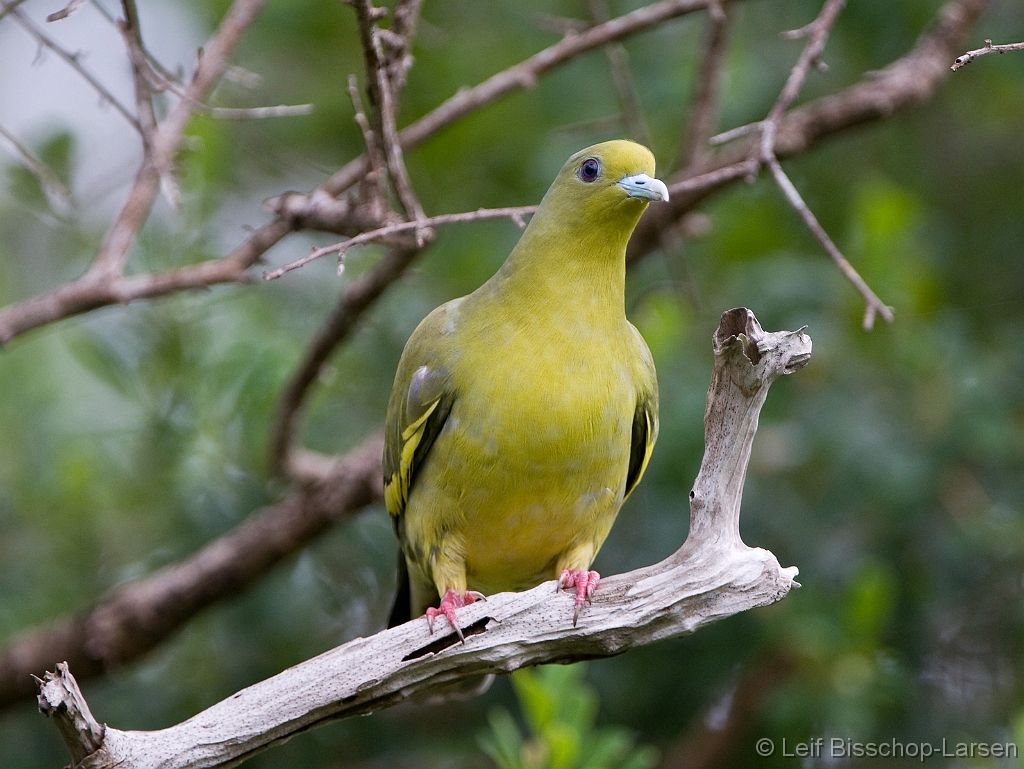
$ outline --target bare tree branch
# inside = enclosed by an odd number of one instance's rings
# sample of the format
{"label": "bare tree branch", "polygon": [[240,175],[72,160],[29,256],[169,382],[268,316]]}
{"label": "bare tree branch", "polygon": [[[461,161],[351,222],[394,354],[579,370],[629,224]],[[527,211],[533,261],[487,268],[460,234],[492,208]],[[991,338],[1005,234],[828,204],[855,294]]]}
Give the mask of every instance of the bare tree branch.
{"label": "bare tree branch", "polygon": [[[82,280],[0,309],[0,345],[36,327],[95,308],[223,282],[238,282],[261,255],[297,227],[310,226],[344,234],[356,234],[363,229],[355,209],[343,201],[328,202],[358,182],[367,170],[365,155],[348,163],[309,195],[291,193],[269,202],[278,217],[255,230],[248,240],[217,262],[161,273],[158,279],[130,280],[111,287]],[[852,87],[792,110],[780,122],[774,150],[779,159],[801,154],[828,135],[920,105],[930,98],[949,71],[947,62],[961,46],[967,32],[989,0],[951,0],[939,11],[937,24],[921,38],[910,53]],[[671,18],[707,7],[713,0],[663,0],[564,40],[521,63],[454,97],[398,134],[403,149],[407,149],[469,113],[518,88],[526,87],[542,74],[580,54]],[[671,202],[645,214],[631,241],[628,255],[630,263],[660,247],[660,233],[673,225],[709,195],[740,176],[719,172],[743,162],[750,155],[750,142],[733,145],[706,162],[671,178],[669,184],[685,186],[688,194],[674,195]],[[683,183],[698,178],[707,182],[699,186]]]}
{"label": "bare tree branch", "polygon": [[[738,534],[743,483],[760,411],[772,381],[804,366],[810,358],[811,342],[802,332],[764,333],[749,309],[725,312],[714,338],[715,363],[705,414],[706,449],[701,469],[690,495],[691,530],[682,548],[661,563],[605,579],[577,627],[572,624],[570,597],[557,593],[553,580],[523,593],[502,593],[459,610],[465,644],[452,632],[431,634],[423,618],[344,645],[242,691],[177,726],[154,732],[127,732],[100,726],[90,715],[66,664],[41,682],[39,702],[43,712],[56,718],[74,756],[88,755],[90,769],[194,769],[232,766],[302,731],[341,718],[376,711],[461,678],[546,663],[609,656],[698,629],[716,620],[782,599],[796,583],[796,568],[781,568],[774,554],[744,545]],[[103,744],[94,750],[97,732]]]}
{"label": "bare tree branch", "polygon": [[[646,146],[651,146],[651,140],[638,92],[630,70],[628,52],[620,42],[605,45],[604,50],[608,62],[613,85],[620,108],[627,135],[632,139]],[[605,0],[586,0],[592,21],[596,24],[608,23],[611,17]]]}
{"label": "bare tree branch", "polygon": [[[125,204],[106,233],[90,267],[80,278],[43,294],[0,309],[0,346],[19,334],[54,320],[106,305],[191,287],[242,280],[251,260],[239,270],[240,259],[251,255],[251,246],[262,246],[261,238],[275,235],[273,228],[265,228],[232,257],[166,272],[123,278],[122,273],[132,242],[148,216],[160,186],[159,168],[172,166],[173,158],[195,104],[202,102],[224,72],[229,55],[267,0],[236,0],[207,44],[185,96],[152,135],[150,143],[151,150],[141,164]],[[286,233],[287,229],[253,256],[253,261]]]}
{"label": "bare tree branch", "polygon": [[[823,97],[789,111],[780,122],[774,148],[776,157],[782,159],[805,153],[822,140],[836,133],[873,121],[891,118],[894,114],[926,103],[949,74],[948,62],[962,46],[964,38],[990,0],[950,0],[939,10],[935,23],[919,39],[912,50],[886,67],[867,76],[859,82],[830,96]],[[631,263],[660,247],[661,233],[692,210],[702,200],[742,176],[734,173],[715,174],[726,169],[736,170],[749,161],[755,140],[748,137],[725,148],[705,163],[672,176],[667,181],[672,196],[668,203],[648,210],[635,230],[627,251],[627,260]],[[686,179],[704,177],[709,181],[685,193],[676,194]],[[746,133],[755,133],[759,126],[755,124]]]}
{"label": "bare tree branch", "polygon": [[[389,78],[389,65],[383,49],[382,32],[377,26],[377,20],[387,13],[386,9],[374,7],[371,0],[353,0],[352,6],[356,9],[367,72],[367,90],[374,109],[372,123],[381,141],[388,175],[406,218],[410,218],[419,223],[426,218],[423,210],[414,192],[406,167],[396,125],[396,100],[395,89]],[[417,245],[421,247],[433,238],[433,233],[421,225],[415,228]],[[401,41],[395,46],[404,51],[406,46],[399,36],[391,33]],[[405,74],[404,70],[400,70],[403,80]]]}
{"label": "bare tree branch", "polygon": [[[113,279],[110,273],[119,271],[134,235],[149,210],[160,181],[151,164],[142,166],[124,209],[110,229],[92,267],[78,280],[0,309],[0,346],[31,329],[96,308],[219,283],[244,281],[244,271],[303,221],[312,227],[320,215],[329,213],[330,231],[350,233],[354,226],[339,215],[346,205],[326,206],[322,195],[337,197],[357,183],[369,170],[365,154],[348,163],[303,200],[294,192],[269,203],[283,214],[255,230],[249,239],[220,260],[136,279]],[[513,91],[530,86],[544,73],[586,52],[681,15],[703,9],[716,0],[661,0],[562,41],[470,89],[460,92],[398,134],[399,145],[406,150],[450,124]],[[183,109],[201,102],[196,93],[184,93],[174,122],[166,121],[160,135],[180,138]],[[208,61],[221,50],[208,45],[202,61]],[[229,31],[238,25],[227,18],[221,27]],[[208,82],[198,74],[192,84]],[[347,207],[352,216],[358,216],[358,208]],[[248,0],[257,6],[266,0]],[[291,212],[300,212],[300,217],[287,216]]]}
{"label": "bare tree branch", "polygon": [[135,98],[140,132],[142,136],[144,153],[143,166],[153,163],[159,176],[161,189],[169,205],[176,210],[180,207],[181,199],[180,192],[169,165],[162,164],[155,147],[158,125],[152,102],[158,80],[147,59],[142,41],[141,31],[138,13],[134,0],[121,0],[124,19],[116,25],[125,42],[126,48],[131,65],[135,90]]}
{"label": "bare tree branch", "polygon": [[865,300],[866,308],[862,326],[866,331],[871,330],[877,312],[889,323],[893,320],[892,310],[882,302],[843,255],[820,224],[782,168],[775,154],[775,146],[778,129],[784,115],[797,96],[811,66],[820,61],[831,28],[847,0],[826,0],[817,18],[811,23],[786,35],[790,38],[807,37],[807,42],[769,114],[760,124],[760,142],[751,149],[752,157],[768,167],[780,189],[824,249]]}
{"label": "bare tree branch", "polygon": [[28,0],[9,0],[6,2],[0,2],[0,22],[7,16],[11,14],[14,10],[27,1]]}
{"label": "bare tree branch", "polygon": [[97,91],[104,103],[108,103],[127,120],[132,127],[141,133],[141,127],[137,119],[110,91],[105,85],[82,64],[78,53],[72,53],[56,42],[32,22],[15,4],[0,0],[0,11],[5,15],[9,13],[29,35],[35,39],[38,44],[50,50],[54,53],[71,67]]}
{"label": "bare tree branch", "polygon": [[972,50],[958,57],[950,68],[953,72],[978,58],[984,55],[992,53],[1001,53],[1024,50],[1024,42],[1008,44],[993,45],[992,39],[986,39],[984,48]]}
{"label": "bare tree branch", "polygon": [[396,234],[410,231],[425,226],[432,227],[450,224],[497,218],[510,218],[522,227],[523,218],[536,212],[537,205],[496,209],[478,209],[478,211],[439,215],[418,221],[400,222],[364,232],[345,241],[315,250],[306,256],[263,274],[265,280],[274,280],[293,270],[301,267],[326,255],[335,254],[341,259],[351,247],[377,241],[383,241]]}
{"label": "bare tree branch", "polygon": [[709,10],[710,29],[704,55],[702,59],[695,96],[689,112],[689,119],[686,133],[675,163],[677,167],[689,169],[696,167],[706,160],[708,151],[707,145],[717,118],[722,71],[726,55],[730,18],[724,6],[712,5]]}
{"label": "bare tree branch", "polygon": [[80,678],[94,677],[141,656],[172,634],[204,608],[249,586],[282,560],[296,552],[340,520],[382,498],[382,434],[373,435],[344,457],[334,461],[323,478],[299,488],[280,502],[257,511],[232,530],[207,544],[192,556],[118,588],[85,612],[57,620],[14,637],[0,652],[0,708],[35,693],[31,675],[41,675],[60,661],[70,661]]}
{"label": "bare tree branch", "polygon": [[49,14],[46,19],[47,22],[53,22],[65,19],[80,7],[86,0],[71,0],[64,8],[56,12]]}

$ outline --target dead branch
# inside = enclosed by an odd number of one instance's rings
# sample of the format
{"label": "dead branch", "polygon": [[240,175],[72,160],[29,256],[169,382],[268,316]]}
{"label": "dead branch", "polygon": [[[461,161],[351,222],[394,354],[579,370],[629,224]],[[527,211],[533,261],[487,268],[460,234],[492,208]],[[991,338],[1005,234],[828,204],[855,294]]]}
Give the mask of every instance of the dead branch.
{"label": "dead branch", "polygon": [[19,6],[28,1],[26,0],[8,0],[5,2],[0,2],[0,22],[4,18],[9,15]]}
{"label": "dead branch", "polygon": [[[0,652],[0,708],[35,693],[32,675],[41,675],[60,661],[69,661],[80,678],[95,677],[140,657],[181,627],[203,609],[229,595],[237,594],[339,521],[382,498],[382,435],[376,433],[344,457],[320,464],[318,476],[306,470],[307,482],[280,502],[255,512],[232,530],[204,546],[192,556],[117,588],[83,613],[58,619],[14,637]],[[300,457],[310,467],[309,457]]]}
{"label": "dead branch", "polygon": [[53,22],[65,19],[69,16],[83,4],[86,0],[71,0],[64,8],[56,12],[49,14],[46,18],[46,22]]}
{"label": "dead branch", "polygon": [[982,56],[992,53],[1001,53],[1024,50],[1024,42],[994,45],[991,39],[985,39],[985,47],[969,51],[956,59],[950,69],[955,71]]}
{"label": "dead branch", "polygon": [[357,639],[242,691],[178,725],[154,732],[126,732],[97,724],[64,664],[40,683],[40,708],[59,721],[74,756],[88,756],[77,765],[91,769],[207,768],[232,766],[302,731],[327,722],[388,707],[417,694],[468,676],[510,671],[525,666],[607,656],[694,631],[714,621],[779,600],[795,585],[796,568],[782,568],[771,552],[746,546],[739,537],[739,511],[743,482],[760,411],[772,381],[807,364],[812,342],[801,332],[764,333],[749,309],[727,311],[714,337],[715,364],[705,415],[706,449],[701,469],[690,496],[690,533],[681,549],[661,563],[606,579],[574,628],[569,597],[555,592],[553,580],[523,593],[501,593],[459,611],[467,642],[460,644],[454,632],[431,634],[422,618],[365,639]]}
{"label": "dead branch", "polygon": [[[388,175],[405,216],[419,223],[425,219],[425,214],[414,192],[406,168],[396,125],[396,100],[395,89],[389,78],[389,61],[384,52],[382,40],[383,35],[377,24],[378,19],[387,13],[386,9],[374,7],[371,0],[353,0],[352,5],[356,10],[367,73],[367,89],[373,109],[371,122],[381,143]],[[421,247],[432,238],[432,233],[420,225],[415,228],[417,245]],[[401,42],[393,43],[395,47],[403,51],[408,47],[399,35],[391,34]]]}

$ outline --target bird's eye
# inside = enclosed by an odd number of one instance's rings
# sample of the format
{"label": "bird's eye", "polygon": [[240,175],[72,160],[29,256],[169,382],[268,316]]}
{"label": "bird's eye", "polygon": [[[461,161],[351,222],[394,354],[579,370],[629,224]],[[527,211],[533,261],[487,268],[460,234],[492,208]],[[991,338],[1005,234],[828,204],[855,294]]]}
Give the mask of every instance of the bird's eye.
{"label": "bird's eye", "polygon": [[600,172],[601,166],[600,161],[596,158],[591,157],[585,160],[581,165],[578,172],[579,178],[585,182],[592,182],[597,179]]}

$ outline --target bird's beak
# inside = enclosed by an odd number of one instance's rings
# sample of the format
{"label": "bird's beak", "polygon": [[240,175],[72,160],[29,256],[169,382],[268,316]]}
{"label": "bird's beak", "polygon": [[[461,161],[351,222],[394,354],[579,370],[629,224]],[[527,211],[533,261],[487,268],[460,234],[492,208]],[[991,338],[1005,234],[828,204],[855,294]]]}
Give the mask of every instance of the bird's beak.
{"label": "bird's beak", "polygon": [[624,177],[617,183],[626,193],[629,197],[642,198],[653,201],[669,201],[669,194],[666,185],[661,181],[646,174],[641,173]]}

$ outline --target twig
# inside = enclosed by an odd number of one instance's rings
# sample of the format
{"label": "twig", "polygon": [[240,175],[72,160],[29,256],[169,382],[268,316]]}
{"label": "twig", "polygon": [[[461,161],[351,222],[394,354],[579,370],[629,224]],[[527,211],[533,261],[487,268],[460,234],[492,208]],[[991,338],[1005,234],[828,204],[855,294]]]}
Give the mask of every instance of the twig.
{"label": "twig", "polygon": [[7,2],[0,2],[0,21],[15,10],[19,6],[28,1],[26,0],[10,0]]}
{"label": "twig", "polygon": [[392,91],[393,98],[397,100],[405,86],[408,72],[414,62],[411,53],[412,44],[416,34],[420,12],[424,0],[398,0],[393,11],[393,20],[388,30],[390,51],[387,57],[387,75]]}
{"label": "twig", "polygon": [[354,119],[362,133],[370,168],[359,187],[360,206],[366,210],[368,218],[378,225],[387,220],[390,209],[388,205],[386,184],[387,178],[387,163],[377,137],[364,111],[355,76],[350,74],[348,88],[354,111]]}
{"label": "twig", "polygon": [[532,215],[538,206],[524,206],[520,207],[493,209],[480,209],[476,211],[435,216],[418,221],[400,222],[362,233],[345,241],[316,250],[304,257],[271,271],[263,272],[264,279],[269,281],[279,278],[286,273],[299,268],[315,260],[331,254],[338,254],[339,259],[352,247],[370,242],[386,239],[390,236],[423,227],[434,227],[449,224],[496,218],[509,218],[521,225],[522,217]]}
{"label": "twig", "polygon": [[46,22],[53,22],[65,19],[80,7],[86,0],[71,0],[64,8],[56,12],[49,14],[46,18]]}
{"label": "twig", "polygon": [[762,121],[755,122],[743,125],[712,136],[708,139],[708,143],[712,146],[717,146],[754,133],[759,133],[762,129]]}
{"label": "twig", "polygon": [[953,72],[978,58],[984,55],[992,53],[1001,53],[1024,50],[1024,42],[994,45],[991,39],[986,39],[984,48],[972,50],[958,57],[950,68]]}
{"label": "twig", "polygon": [[789,76],[774,105],[761,125],[761,151],[763,160],[774,154],[774,146],[777,130],[783,116],[797,96],[812,64],[820,59],[831,28],[840,12],[845,6],[847,0],[826,0],[817,18],[810,24],[800,30],[801,35],[807,36],[807,42]]}
{"label": "twig", "polygon": [[97,91],[102,100],[108,103],[125,118],[134,129],[142,134],[142,128],[135,116],[107,89],[105,85],[84,66],[80,60],[80,54],[68,51],[35,25],[22,11],[10,3],[0,0],[0,10],[10,14],[40,45],[52,51],[70,66]]}
{"label": "twig", "polygon": [[[571,597],[555,594],[552,580],[526,592],[497,594],[458,611],[467,642],[461,645],[452,631],[431,633],[422,618],[348,643],[242,691],[178,725],[157,732],[129,732],[103,727],[101,747],[89,753],[90,769],[182,769],[199,765],[211,769],[232,766],[298,733],[333,720],[376,711],[469,676],[510,671],[525,666],[612,655],[687,633],[739,612],[778,601],[795,586],[796,567],[783,568],[769,551],[745,546],[738,533],[743,482],[760,411],[773,381],[802,367],[810,359],[811,341],[803,332],[764,333],[748,309],[725,312],[714,338],[715,364],[707,399],[704,458],[690,497],[690,533],[680,549],[660,563],[605,579],[577,627],[572,626]],[[42,702],[62,723],[62,732],[77,756],[102,727],[85,713],[84,701],[63,667],[41,683]]]}
{"label": "twig", "polygon": [[[950,0],[938,11],[935,24],[920,38],[912,50],[883,69],[838,93],[812,101],[787,113],[780,125],[774,150],[780,159],[804,153],[828,136],[867,122],[882,120],[928,101],[949,73],[948,62],[962,46],[965,35],[990,0]],[[309,194],[289,193],[278,200],[281,210],[277,218],[256,229],[249,238],[220,260],[231,265],[231,269],[198,265],[186,269],[183,277],[146,282],[145,291],[134,282],[114,292],[79,281],[0,309],[0,345],[31,329],[95,308],[238,279],[236,271],[253,265],[266,251],[305,222],[315,227],[327,208],[332,208],[324,229],[342,234],[360,226],[358,208],[323,205],[318,198],[334,198],[356,183],[367,169],[364,155],[350,162]],[[662,0],[555,45],[451,100],[399,133],[405,150],[468,113],[525,84],[522,73],[542,73],[581,53],[663,21],[662,14],[679,15],[707,6],[703,3]],[[714,172],[749,159],[750,142],[740,142],[698,167],[669,180],[670,186],[698,176],[709,181],[684,195],[673,194],[670,203],[649,210],[635,230],[626,255],[631,263],[661,246],[661,234],[708,196],[738,177],[728,174],[716,179]],[[70,292],[76,301],[56,301]],[[198,277],[192,271],[202,267]]]}
{"label": "twig", "polygon": [[695,97],[689,111],[690,116],[684,140],[680,148],[676,165],[683,168],[695,168],[706,160],[708,143],[718,116],[718,108],[722,73],[726,56],[730,18],[724,6],[714,4],[709,11],[710,30],[700,69]]}
{"label": "twig", "polygon": [[[651,138],[644,116],[643,107],[630,69],[628,51],[619,41],[605,46],[604,51],[607,59],[614,88],[628,136],[634,140],[646,146],[651,146]],[[587,0],[591,19],[597,24],[607,23],[611,18],[605,0]]]}
{"label": "twig", "polygon": [[71,200],[72,193],[55,172],[18,140],[16,136],[9,131],[2,125],[0,125],[0,135],[9,143],[22,166],[32,174],[48,192],[55,194],[66,200]]}
{"label": "twig", "polygon": [[[859,82],[836,93],[807,103],[786,113],[780,123],[775,144],[776,158],[786,158],[806,153],[820,141],[838,132],[874,121],[884,120],[928,101],[949,74],[948,62],[963,45],[963,39],[991,0],[949,0],[937,12],[935,20],[910,51],[881,70],[870,73]],[[627,249],[627,260],[632,263],[660,247],[662,233],[688,213],[702,200],[736,178],[731,176],[719,183],[711,183],[685,194],[672,193],[670,202],[647,211],[634,232]],[[699,168],[685,171],[667,180],[670,190],[674,185],[698,173],[710,177],[710,173],[750,160],[755,141],[748,139],[725,149]]]}
{"label": "twig", "polygon": [[780,188],[793,208],[798,212],[808,228],[842,272],[861,294],[867,304],[862,324],[865,331],[871,331],[877,313],[887,322],[892,322],[894,318],[892,309],[884,304],[840,252],[804,201],[773,154],[767,160],[767,164]]}
{"label": "twig", "polygon": [[882,302],[842,254],[815,217],[783,170],[775,154],[775,142],[778,129],[783,116],[797,96],[811,66],[820,59],[831,28],[847,0],[826,0],[817,18],[810,24],[792,33],[791,37],[807,37],[807,42],[769,114],[761,123],[760,143],[753,150],[761,163],[768,167],[781,191],[834,262],[862,296],[866,304],[862,327],[867,331],[872,330],[876,314],[891,323],[894,318],[892,310]]}
{"label": "twig", "polygon": [[91,678],[136,659],[157,645],[206,607],[245,589],[284,559],[298,551],[338,522],[382,498],[382,434],[376,433],[346,455],[333,461],[316,481],[302,486],[280,502],[256,511],[230,531],[206,544],[192,556],[117,588],[82,613],[64,617],[10,639],[0,651],[0,708],[34,693],[31,675],[41,675],[60,661],[70,662],[79,678]]}
{"label": "twig", "polygon": [[212,107],[205,104],[196,104],[196,111],[206,114],[218,119],[239,120],[262,119],[310,115],[314,110],[314,103],[305,104],[268,106],[260,107],[237,108],[221,107]]}
{"label": "twig", "polygon": [[[373,123],[379,135],[387,165],[388,175],[406,217],[420,223],[427,218],[413,190],[405,164],[396,126],[395,92],[389,77],[389,67],[381,44],[382,34],[376,23],[386,9],[375,8],[370,0],[354,0],[353,4],[358,18],[367,74],[367,87],[374,110]],[[429,229],[420,225],[415,228],[417,245],[421,247],[434,236]],[[404,47],[404,43],[399,43],[398,48]]]}
{"label": "twig", "polygon": [[144,158],[143,165],[152,162],[160,178],[160,187],[169,205],[176,211],[180,206],[181,196],[171,168],[162,161],[155,149],[157,122],[152,102],[155,89],[153,84],[159,80],[148,63],[142,42],[140,22],[135,0],[121,0],[124,19],[116,23],[116,27],[124,39],[132,70],[138,119],[143,141]]}
{"label": "twig", "polygon": [[688,195],[719,187],[723,184],[741,178],[745,179],[756,173],[759,165],[756,160],[748,158],[736,163],[672,183],[669,187],[670,199],[678,195]]}

